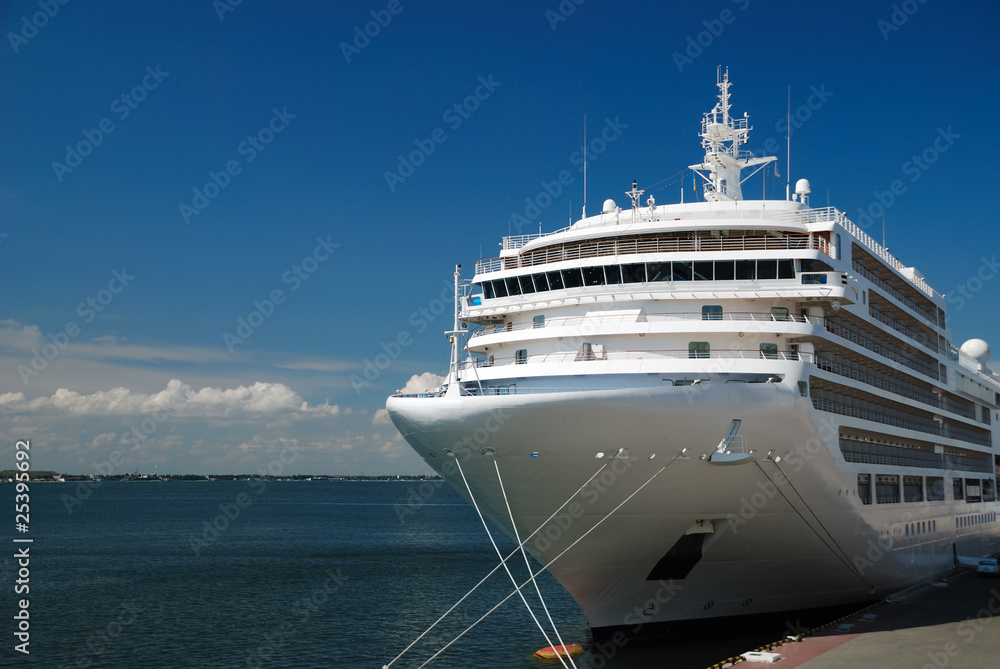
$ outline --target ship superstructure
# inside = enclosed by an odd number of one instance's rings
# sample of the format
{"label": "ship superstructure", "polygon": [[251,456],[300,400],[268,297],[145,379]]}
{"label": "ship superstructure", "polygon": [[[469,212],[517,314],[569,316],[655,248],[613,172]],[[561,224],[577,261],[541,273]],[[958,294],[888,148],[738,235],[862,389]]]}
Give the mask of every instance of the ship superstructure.
{"label": "ship superstructure", "polygon": [[470,290],[460,292],[450,373],[441,388],[387,400],[390,417],[410,445],[497,526],[520,539],[577,599],[593,628],[754,613],[868,600],[932,578],[951,568],[956,554],[985,556],[1000,549],[997,492],[1000,380],[987,366],[990,351],[983,341],[951,344],[944,297],[836,209],[809,206],[810,183],[802,179],[785,200],[746,200],[740,183],[775,159],[746,153],[749,120],[730,116],[729,72],[718,77],[719,100],[702,122],[703,161],[690,168],[702,176],[704,202],[659,205],[633,184],[625,210],[609,199],[600,212],[553,233],[504,237],[499,257],[477,261]]}

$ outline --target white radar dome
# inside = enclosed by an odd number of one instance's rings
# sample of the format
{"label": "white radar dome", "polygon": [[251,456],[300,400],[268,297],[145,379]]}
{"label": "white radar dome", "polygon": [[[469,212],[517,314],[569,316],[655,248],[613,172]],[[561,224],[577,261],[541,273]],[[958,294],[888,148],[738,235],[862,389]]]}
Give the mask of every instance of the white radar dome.
{"label": "white radar dome", "polygon": [[609,198],[604,201],[602,213],[611,213],[615,212],[617,208],[616,204],[614,200]]}
{"label": "white radar dome", "polygon": [[981,339],[971,339],[962,344],[960,351],[965,354],[974,359],[980,364],[985,365],[989,361],[990,355],[990,349],[988,343]]}
{"label": "white radar dome", "polygon": [[801,179],[797,180],[795,187],[795,192],[797,195],[810,194],[811,190],[810,182],[806,179]]}

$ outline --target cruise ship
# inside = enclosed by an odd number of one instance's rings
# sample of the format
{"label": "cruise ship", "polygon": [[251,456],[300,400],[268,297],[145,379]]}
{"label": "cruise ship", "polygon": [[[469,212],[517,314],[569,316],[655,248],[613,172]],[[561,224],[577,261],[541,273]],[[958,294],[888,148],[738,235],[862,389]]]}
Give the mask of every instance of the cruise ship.
{"label": "cruise ship", "polygon": [[1000,463],[1000,377],[990,370],[988,344],[978,339],[952,344],[944,297],[836,208],[809,206],[810,184],[802,178],[780,199],[746,199],[742,183],[775,160],[745,151],[751,128],[747,116],[731,116],[729,71],[717,76],[718,100],[701,122],[702,161],[688,168],[699,178],[699,201],[661,205],[633,183],[623,207],[608,198],[599,214],[586,215],[558,232],[503,237],[499,257],[477,261],[472,281],[462,282],[456,267],[456,303],[450,371],[442,386],[417,394],[394,394],[386,403],[391,420],[411,447],[492,523],[525,547],[574,596],[594,629],[761,613],[869,601],[938,577],[954,567],[957,556],[985,556],[1000,551],[997,486]]}

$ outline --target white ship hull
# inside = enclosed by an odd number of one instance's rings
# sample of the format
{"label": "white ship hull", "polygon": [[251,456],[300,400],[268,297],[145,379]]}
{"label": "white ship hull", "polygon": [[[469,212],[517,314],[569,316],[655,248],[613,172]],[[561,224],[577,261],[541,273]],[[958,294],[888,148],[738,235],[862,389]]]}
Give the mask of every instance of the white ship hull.
{"label": "white ship hull", "polygon": [[[809,401],[776,384],[732,384],[713,387],[656,388],[484,397],[390,398],[389,413],[408,442],[463,495],[468,496],[456,466],[448,467],[444,448],[454,451],[484,516],[514,537],[495,469],[498,465],[520,538],[541,530],[526,544],[543,565],[556,558],[550,569],[580,604],[592,628],[808,608],[871,599],[938,576],[954,566],[954,553],[980,555],[1000,549],[1000,530],[995,522],[988,534],[958,531],[951,520],[971,507],[966,502],[865,505],[857,497],[856,472],[873,466],[845,464],[837,444],[838,417],[813,410]],[[696,561],[682,579],[669,568],[661,579],[651,572],[672,547],[700,521],[706,534]],[[735,464],[719,464],[699,456],[711,454],[735,417],[754,454]],[[937,530],[908,536],[907,524],[933,522]],[[975,504],[977,514],[998,513],[997,502]],[[627,457],[608,458],[620,448],[627,448]],[[607,463],[602,472],[581,491],[576,491]]]}
{"label": "white ship hull", "polygon": [[624,626],[815,607],[873,599],[938,576],[953,567],[957,555],[982,556],[1000,551],[997,492],[1000,455],[1000,377],[988,368],[989,348],[981,339],[952,346],[944,297],[835,208],[809,209],[810,183],[802,178],[784,200],[744,200],[742,170],[763,170],[775,157],[754,157],[744,150],[750,128],[747,118],[730,116],[729,77],[719,72],[719,102],[702,120],[704,159],[689,169],[701,177],[704,202],[659,205],[633,182],[630,211],[606,199],[601,212],[552,233],[505,237],[499,257],[479,260],[469,290],[463,293],[456,267],[456,307],[449,374],[439,388],[417,395],[396,394],[386,402],[390,417],[411,447],[510,537],[531,537],[526,545],[579,602],[593,627]]}

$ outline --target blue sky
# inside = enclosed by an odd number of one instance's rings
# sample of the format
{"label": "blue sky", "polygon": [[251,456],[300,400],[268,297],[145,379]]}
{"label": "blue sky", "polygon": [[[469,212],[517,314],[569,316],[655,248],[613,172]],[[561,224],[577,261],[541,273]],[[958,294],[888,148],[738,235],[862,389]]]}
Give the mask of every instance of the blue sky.
{"label": "blue sky", "polygon": [[[714,104],[716,65],[729,65],[735,114],[751,113],[751,149],[773,148],[784,176],[784,125],[787,86],[793,93],[792,179],[810,178],[815,206],[831,203],[863,225],[865,212],[875,212],[869,232],[879,239],[883,207],[891,252],[952,298],[951,325],[955,342],[978,336],[1000,346],[999,281],[991,281],[998,239],[991,195],[998,180],[996,114],[999,10],[995,2],[770,2],[747,0],[690,3],[532,2],[298,2],[36,2],[3,3],[0,81],[5,92],[0,142],[0,437],[32,439],[34,468],[86,473],[113,459],[116,471],[219,473],[256,471],[294,445],[290,473],[411,473],[427,471],[384,418],[384,397],[425,372],[443,374],[448,358],[440,296],[457,262],[470,272],[477,258],[494,256],[514,214],[530,220],[523,231],[556,230],[580,213],[583,191],[578,159],[585,113],[592,137],[609,130],[588,168],[590,212],[608,196],[623,201],[634,177],[663,203],[676,202],[683,182],[669,180],[701,157],[697,136],[701,115]],[[565,169],[572,178],[550,205],[539,196]],[[382,369],[363,385],[365,365],[384,352]],[[770,181],[770,196],[781,197],[784,186]]]}

